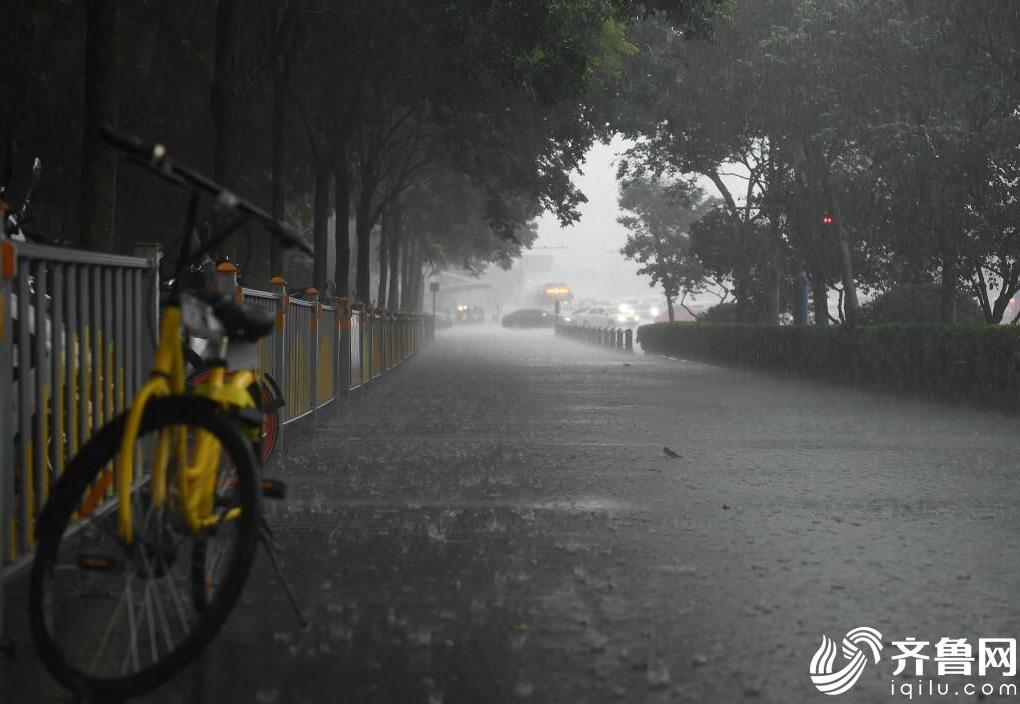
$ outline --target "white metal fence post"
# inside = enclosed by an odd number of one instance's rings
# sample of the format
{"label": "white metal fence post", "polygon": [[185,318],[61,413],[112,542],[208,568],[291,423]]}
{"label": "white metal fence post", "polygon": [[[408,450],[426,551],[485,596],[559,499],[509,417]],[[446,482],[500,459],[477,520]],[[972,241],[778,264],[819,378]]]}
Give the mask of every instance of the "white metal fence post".
{"label": "white metal fence post", "polygon": [[348,393],[351,388],[352,364],[351,351],[351,321],[352,313],[348,297],[337,298],[338,336],[338,355],[339,363],[338,382],[341,393]]}
{"label": "white metal fence post", "polygon": [[[276,310],[275,333],[273,340],[274,345],[272,374],[283,391],[284,398],[287,400],[289,380],[287,374],[286,345],[286,316],[289,300],[286,288],[286,281],[281,277],[277,276],[272,278],[270,282],[272,291],[276,297]],[[284,423],[280,422],[278,441],[281,451],[284,446]]]}
{"label": "white metal fence post", "polygon": [[319,327],[322,311],[317,289],[313,288],[307,288],[305,293],[314,306],[311,310],[309,330],[309,338],[308,367],[310,376],[309,387],[310,407],[313,417],[317,419],[318,397],[318,367],[320,336]]}

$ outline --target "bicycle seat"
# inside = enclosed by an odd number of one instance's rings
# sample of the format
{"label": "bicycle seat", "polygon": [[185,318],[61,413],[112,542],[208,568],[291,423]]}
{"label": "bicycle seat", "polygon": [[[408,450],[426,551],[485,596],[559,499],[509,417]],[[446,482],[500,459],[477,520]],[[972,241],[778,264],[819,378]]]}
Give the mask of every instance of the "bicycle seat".
{"label": "bicycle seat", "polygon": [[252,343],[272,333],[275,323],[275,316],[269,311],[253,306],[240,303],[227,296],[218,296],[216,301],[212,302],[214,314],[224,327],[225,333],[229,340],[236,342]]}
{"label": "bicycle seat", "polygon": [[251,343],[271,333],[275,324],[275,317],[271,311],[240,303],[231,297],[211,291],[193,290],[185,293],[181,300],[182,322],[191,335],[202,338],[215,338],[224,337],[235,342]]}

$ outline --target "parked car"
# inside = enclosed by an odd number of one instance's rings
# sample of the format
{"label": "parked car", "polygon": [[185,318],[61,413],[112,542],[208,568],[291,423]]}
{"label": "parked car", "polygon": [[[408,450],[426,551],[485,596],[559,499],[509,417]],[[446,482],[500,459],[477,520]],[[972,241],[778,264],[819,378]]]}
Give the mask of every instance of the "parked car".
{"label": "parked car", "polygon": [[503,316],[502,321],[502,326],[508,328],[542,328],[553,327],[555,323],[555,314],[551,311],[541,309],[529,308],[518,310]]}

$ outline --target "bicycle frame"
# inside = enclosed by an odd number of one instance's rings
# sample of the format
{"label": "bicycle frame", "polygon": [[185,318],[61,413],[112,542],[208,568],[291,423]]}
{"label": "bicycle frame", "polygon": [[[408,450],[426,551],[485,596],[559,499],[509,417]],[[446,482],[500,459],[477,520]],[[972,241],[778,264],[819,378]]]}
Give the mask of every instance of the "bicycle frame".
{"label": "bicycle frame", "polygon": [[[260,222],[286,246],[294,246],[309,254],[313,251],[292,228],[276,220],[264,211],[197,173],[171,161],[162,145],[144,144],[138,139],[106,128],[104,137],[110,144],[131,155],[173,184],[185,184],[191,189],[172,288],[172,298],[164,310],[151,376],[134,397],[128,412],[117,460],[116,493],[119,500],[117,527],[119,537],[128,544],[133,544],[134,530],[130,497],[134,482],[135,449],[147,403],[154,398],[186,393],[182,339],[182,314],[180,294],[180,280],[188,266],[218,247],[250,219]],[[193,534],[227,520],[236,520],[241,510],[233,508],[223,515],[213,515],[214,501],[221,450],[216,439],[208,432],[198,431],[190,448],[185,426],[161,430],[154,447],[150,481],[152,501],[157,508],[165,504],[168,497],[168,466],[172,454],[177,458],[177,492],[187,527]],[[237,370],[226,383],[226,366],[221,363],[213,368],[208,381],[194,390],[194,394],[210,399],[224,410],[254,408],[257,404],[246,389],[257,380],[252,370]],[[197,217],[200,193],[212,194],[220,211],[236,213],[233,221],[191,251],[190,242]],[[108,496],[114,473],[108,468],[81,504],[78,512],[87,516],[103,497]],[[226,340],[224,336],[219,357],[226,359]]]}
{"label": "bicycle frame", "polygon": [[[184,426],[161,431],[154,448],[150,484],[153,505],[157,507],[164,505],[168,495],[168,464],[173,453],[178,463],[177,488],[187,528],[194,533],[223,521],[236,519],[240,509],[232,509],[224,516],[213,516],[215,485],[221,454],[219,444],[211,434],[199,430],[190,449]],[[133,543],[134,534],[133,517],[130,498],[134,483],[135,449],[146,405],[151,399],[186,393],[183,350],[181,344],[181,307],[175,304],[166,306],[161,322],[159,344],[155,353],[151,376],[134,397],[128,413],[117,462],[118,534],[128,544]],[[195,394],[208,398],[225,409],[254,407],[255,403],[246,389],[256,378],[250,370],[236,370],[226,384],[226,367],[221,365],[212,368],[208,381],[194,390]],[[98,482],[83,502],[81,512],[87,515],[108,491],[112,476],[108,473]]]}

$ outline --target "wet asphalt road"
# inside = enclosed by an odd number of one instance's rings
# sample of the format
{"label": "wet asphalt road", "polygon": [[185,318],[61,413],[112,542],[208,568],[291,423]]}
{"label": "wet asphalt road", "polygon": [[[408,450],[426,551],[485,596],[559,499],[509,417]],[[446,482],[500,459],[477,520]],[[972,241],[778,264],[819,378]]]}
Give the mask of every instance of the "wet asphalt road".
{"label": "wet asphalt road", "polygon": [[[873,626],[891,640],[1020,635],[1015,599],[1020,583],[1016,553],[1020,524],[1015,419],[666,359],[606,352],[536,332],[482,329],[450,331],[392,375],[352,394],[338,410],[324,412],[313,435],[307,426],[288,433],[275,475],[288,481],[291,498],[268,509],[311,628],[300,630],[261,555],[240,605],[200,662],[144,702],[740,702],[835,701],[814,691],[807,668],[824,632],[837,641],[853,626]],[[7,609],[21,648],[16,662],[1,665],[3,702],[65,701],[35,662],[16,603]],[[843,701],[889,701],[893,649],[888,647]]]}

